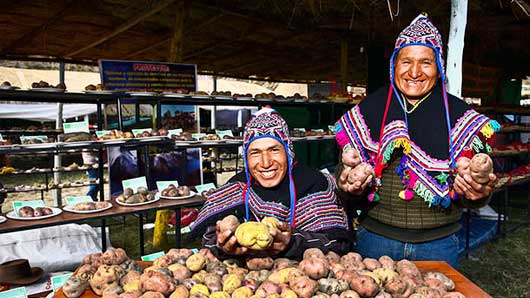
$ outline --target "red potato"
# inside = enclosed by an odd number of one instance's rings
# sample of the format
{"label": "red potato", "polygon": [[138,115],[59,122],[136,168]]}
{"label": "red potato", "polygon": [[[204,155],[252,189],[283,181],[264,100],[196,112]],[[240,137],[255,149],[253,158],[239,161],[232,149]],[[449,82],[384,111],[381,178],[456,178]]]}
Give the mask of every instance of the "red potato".
{"label": "red potato", "polygon": [[282,269],[292,267],[296,267],[298,266],[298,262],[285,258],[279,258],[274,260],[273,268],[272,269],[273,271],[277,271]]}
{"label": "red potato", "polygon": [[186,279],[191,277],[192,276],[191,272],[186,266],[179,264],[173,264],[168,267],[168,268],[172,273],[175,280],[177,280],[180,282],[181,282]]}
{"label": "red potato", "polygon": [[297,294],[299,298],[309,298],[317,291],[318,287],[318,283],[314,280],[313,280],[306,276],[302,276],[290,281],[289,283],[289,287]]}
{"label": "red potato", "polygon": [[343,263],[344,267],[348,270],[354,270],[356,271],[365,270],[366,268],[363,262],[353,261],[348,263]]}
{"label": "red potato", "polygon": [[35,211],[32,207],[28,206],[24,206],[19,209],[18,213],[20,217],[34,217],[35,215]]}
{"label": "red potato", "polygon": [[95,253],[87,255],[83,258],[83,264],[88,264],[95,268],[95,271],[101,264],[101,259],[102,253]]}
{"label": "red potato", "polygon": [[417,267],[410,261],[409,260],[403,259],[396,263],[396,271],[401,274],[405,274],[415,276],[421,275],[421,274]]}
{"label": "red potato", "polygon": [[395,270],[395,263],[393,259],[391,257],[384,255],[385,256],[381,256],[378,260],[381,264],[383,268],[389,268],[387,269]]}
{"label": "red potato", "polygon": [[350,283],[350,285],[351,289],[355,290],[361,297],[369,297],[373,296],[379,291],[379,287],[376,282],[372,277],[365,275],[358,275],[358,276],[351,279],[349,283]]}
{"label": "red potato", "polygon": [[449,292],[443,295],[443,298],[467,298],[462,293],[458,292],[454,291],[456,292]]}
{"label": "red potato", "polygon": [[128,259],[128,257],[125,251],[121,248],[117,248],[115,249],[109,249],[102,254],[101,257],[101,261],[103,264],[110,265],[118,265],[122,263]]}
{"label": "red potato", "polygon": [[342,292],[339,297],[340,298],[360,298],[359,294],[353,290],[348,290],[343,292]]}
{"label": "red potato", "polygon": [[479,154],[474,155],[470,162],[469,168],[471,176],[476,183],[484,184],[489,182],[489,174],[493,173],[493,164],[491,158],[487,154],[481,153],[477,153]]}
{"label": "red potato", "polygon": [[140,298],[165,298],[164,294],[154,291],[147,291],[149,292],[145,292]]}
{"label": "red potato", "polygon": [[289,273],[288,278],[289,280],[293,280],[297,278],[302,276],[306,276],[306,274],[301,270],[297,268],[293,268]]}
{"label": "red potato", "polygon": [[384,285],[384,289],[393,296],[402,296],[408,289],[408,284],[404,281],[398,278],[394,278],[390,280]]}
{"label": "red potato", "polygon": [[316,248],[308,248],[310,249],[306,249],[303,254],[303,259],[316,258],[325,258],[325,256],[323,252],[320,249]]}
{"label": "red potato", "polygon": [[137,271],[131,271],[126,273],[120,280],[120,284],[122,287],[129,283],[133,282],[134,281],[139,281],[140,279],[141,273]]}
{"label": "red potato", "polygon": [[137,298],[141,297],[142,293],[142,292],[138,290],[133,290],[135,291],[131,291],[123,293],[118,296],[118,298]]}
{"label": "red potato", "polygon": [[430,288],[439,290],[442,292],[446,292],[445,286],[441,280],[435,278],[427,277],[423,279],[425,280],[424,281],[425,285]]}
{"label": "red potato", "polygon": [[421,294],[425,296],[427,298],[443,298],[443,295],[446,294],[441,292],[437,289],[433,289],[425,286],[424,287],[420,287],[415,289],[415,293]]}
{"label": "red potato", "polygon": [[363,264],[365,265],[366,270],[372,271],[374,270],[382,267],[378,260],[371,258],[366,258],[363,260]]}
{"label": "red potato", "polygon": [[140,278],[140,289],[146,291],[150,291],[159,292],[168,297],[175,289],[176,285],[172,277],[157,271],[147,271],[142,274]]}
{"label": "red potato", "polygon": [[330,263],[329,268],[329,270],[333,273],[334,277],[340,271],[346,270],[345,269],[345,268],[342,264],[338,263]]}
{"label": "red potato", "polygon": [[34,215],[37,216],[44,216],[48,215],[53,214],[53,210],[51,208],[45,207],[37,207],[36,206]]}
{"label": "red potato", "polygon": [[388,293],[383,290],[382,290],[373,298],[393,298],[393,296],[392,295]]}
{"label": "red potato", "polygon": [[255,295],[257,295],[261,297],[266,297],[273,294],[279,294],[280,292],[280,287],[272,282],[268,281],[264,281],[258,288],[255,293]]}
{"label": "red potato", "polygon": [[336,278],[347,282],[349,283],[353,278],[357,278],[359,275],[356,271],[352,270],[344,270],[336,273]]}
{"label": "red potato", "polygon": [[219,222],[219,229],[221,233],[222,233],[229,230],[234,232],[240,224],[240,223],[237,217],[233,215],[228,215]]}
{"label": "red potato", "polygon": [[424,276],[425,280],[427,278],[434,278],[440,280],[444,285],[445,290],[447,291],[451,291],[455,289],[455,284],[452,280],[442,273],[440,272],[426,272]]}
{"label": "red potato", "polygon": [[170,265],[174,263],[174,259],[171,256],[165,255],[158,258],[153,262],[153,266],[166,268],[170,266]]}
{"label": "red potato", "polygon": [[424,286],[424,282],[422,277],[420,276],[422,275],[403,274],[400,274],[399,277],[401,279],[406,282],[409,286],[410,287],[414,289],[418,287]]}
{"label": "red potato", "polygon": [[189,257],[192,255],[193,255],[193,251],[189,249],[185,248],[180,249],[172,248],[165,254],[172,257],[173,259],[177,259],[182,257],[187,259]]}
{"label": "red potato", "polygon": [[329,251],[325,256],[329,264],[336,263],[340,263],[340,255],[332,251]]}
{"label": "red potato", "polygon": [[272,258],[270,257],[266,257],[262,258],[253,258],[247,259],[246,264],[248,269],[251,270],[261,270],[266,269],[264,270],[269,270],[273,268],[274,262]]}
{"label": "red potato", "polygon": [[340,262],[343,264],[354,262],[362,262],[362,257],[360,254],[352,252],[350,252],[345,255],[342,256]]}
{"label": "red potato", "polygon": [[317,280],[321,278],[327,277],[329,271],[327,262],[325,258],[321,259],[317,258],[311,258],[307,259],[303,259],[300,263],[298,267],[298,268],[311,278]]}

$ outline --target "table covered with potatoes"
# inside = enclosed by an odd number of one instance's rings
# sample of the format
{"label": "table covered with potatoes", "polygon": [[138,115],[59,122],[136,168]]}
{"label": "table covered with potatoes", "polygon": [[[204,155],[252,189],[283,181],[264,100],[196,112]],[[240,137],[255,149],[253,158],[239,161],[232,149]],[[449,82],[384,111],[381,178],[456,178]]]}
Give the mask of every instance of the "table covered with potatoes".
{"label": "table covered with potatoes", "polygon": [[[55,294],[56,298],[98,297],[109,298],[322,298],[357,298],[364,297],[387,298],[481,298],[491,297],[444,262],[424,261],[394,260],[387,256],[383,256],[378,259],[364,258],[356,252],[350,252],[341,256],[333,252],[324,253],[316,248],[307,249],[303,254],[303,259],[299,261],[285,258],[257,257],[249,255],[247,258],[219,260],[205,249],[196,254],[190,249],[171,249],[163,256],[152,262],[137,262],[129,258],[123,249],[117,248],[86,256],[75,272]],[[236,223],[233,218],[225,222],[231,225],[239,242],[241,237],[246,246],[259,250],[267,247],[267,228],[255,225],[260,224],[270,228],[274,224],[274,220],[267,219],[261,222]]]}

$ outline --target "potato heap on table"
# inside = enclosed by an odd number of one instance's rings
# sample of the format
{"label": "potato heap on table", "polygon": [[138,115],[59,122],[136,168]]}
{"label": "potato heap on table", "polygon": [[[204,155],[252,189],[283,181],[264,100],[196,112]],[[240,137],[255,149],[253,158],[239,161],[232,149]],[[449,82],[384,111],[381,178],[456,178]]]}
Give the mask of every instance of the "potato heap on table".
{"label": "potato heap on table", "polygon": [[[223,261],[216,260],[213,256],[200,253],[194,254],[190,249],[172,249],[165,255],[155,260],[150,267],[143,269],[135,262],[128,258],[124,250],[119,248],[109,250],[102,254],[92,254],[85,257],[83,263],[63,287],[64,294],[69,298],[81,297],[85,289],[91,288],[94,293],[105,298],[270,298],[357,298],[364,297],[387,298],[464,298],[463,294],[454,291],[455,283],[441,272],[428,272],[422,275],[416,266],[408,260],[395,261],[386,255],[378,259],[362,258],[359,254],[351,252],[343,256],[330,252],[326,254],[315,248],[306,250],[300,262],[285,258],[255,257],[249,258],[244,261],[232,259]],[[223,228],[236,229],[244,225],[229,219]]]}

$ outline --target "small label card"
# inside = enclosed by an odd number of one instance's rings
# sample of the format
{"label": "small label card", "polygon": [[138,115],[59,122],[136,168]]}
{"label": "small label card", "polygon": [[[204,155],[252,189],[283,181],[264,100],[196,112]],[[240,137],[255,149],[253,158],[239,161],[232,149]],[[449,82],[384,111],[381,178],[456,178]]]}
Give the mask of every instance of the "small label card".
{"label": "small label card", "polygon": [[292,130],[297,131],[306,132],[306,129],[304,128],[295,128]]}
{"label": "small label card", "polygon": [[102,131],[97,131],[95,132],[97,137],[100,138],[104,136],[112,133],[111,131],[107,130],[100,130]]}
{"label": "small label card", "polygon": [[207,191],[211,189],[216,189],[216,186],[212,183],[206,183],[208,184],[204,184],[195,186],[195,187],[197,190],[198,194],[200,194],[204,191]]}
{"label": "small label card", "polygon": [[14,289],[0,292],[0,298],[27,298],[26,290],[25,287],[20,287]]}
{"label": "small label card", "polygon": [[2,134],[0,134],[0,141],[4,141]]}
{"label": "small label card", "polygon": [[147,183],[146,178],[145,176],[141,176],[143,177],[134,178],[122,181],[122,185],[124,190],[127,188],[131,188],[132,189],[134,193],[136,193],[138,188],[140,187],[144,187],[147,188]]}
{"label": "small label card", "polygon": [[66,273],[68,274],[64,274],[56,276],[51,277],[51,281],[53,290],[53,292],[56,292],[66,281],[74,273]]}
{"label": "small label card", "polygon": [[68,133],[84,132],[89,133],[89,123],[86,121],[80,121],[82,122],[77,122],[63,123],[63,129],[65,134]]}
{"label": "small label card", "polygon": [[166,188],[170,186],[169,185],[173,184],[174,186],[178,187],[179,185],[178,181],[174,180],[175,181],[156,181],[157,188],[160,192],[161,191]]}
{"label": "small label card", "polygon": [[144,261],[154,261],[160,257],[165,255],[166,254],[162,251],[154,253],[147,255],[141,256],[141,260]]}
{"label": "small label card", "polygon": [[325,174],[331,174],[327,168],[323,168],[325,169],[321,169],[320,171]]}
{"label": "small label card", "polygon": [[136,137],[137,134],[142,134],[142,133],[147,131],[147,132],[151,133],[152,132],[152,128],[145,128],[143,129],[132,129],[132,132],[135,137]]}
{"label": "small label card", "polygon": [[38,135],[40,136],[20,136],[21,143],[23,143],[23,144],[28,141],[32,140],[47,141],[48,139],[48,137],[43,135]]}
{"label": "small label card", "polygon": [[180,128],[176,129],[174,129],[168,130],[168,136],[171,137],[173,135],[180,136],[182,133],[182,129]]}
{"label": "small label card", "polygon": [[313,132],[323,133],[325,131],[322,129],[311,129],[312,133]]}
{"label": "small label card", "polygon": [[66,197],[66,204],[72,206],[78,203],[85,202],[93,202],[92,197],[88,196],[76,196],[74,197]]}
{"label": "small label card", "polygon": [[329,132],[330,131],[332,132],[335,133],[335,126],[333,125],[328,125]]}
{"label": "small label card", "polygon": [[199,253],[199,249],[195,248],[191,249],[191,251],[195,254]]}
{"label": "small label card", "polygon": [[193,138],[197,140],[198,140],[203,137],[207,136],[206,135],[205,133],[193,133],[192,135],[192,139]]}
{"label": "small label card", "polygon": [[45,207],[45,204],[43,200],[33,200],[29,201],[13,201],[12,204],[14,210],[16,215],[19,216],[19,209],[25,206],[28,206],[33,208],[40,207]]}
{"label": "small label card", "polygon": [[230,130],[216,130],[216,133],[222,140],[224,135],[228,136],[233,137],[233,132]]}

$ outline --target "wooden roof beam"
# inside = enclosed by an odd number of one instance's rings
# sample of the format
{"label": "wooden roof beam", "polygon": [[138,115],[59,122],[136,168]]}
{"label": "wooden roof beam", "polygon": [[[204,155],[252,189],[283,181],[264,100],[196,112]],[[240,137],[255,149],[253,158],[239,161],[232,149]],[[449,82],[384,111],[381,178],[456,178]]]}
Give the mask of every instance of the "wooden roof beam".
{"label": "wooden roof beam", "polygon": [[71,52],[63,56],[72,57],[77,55],[105,42],[136,25],[142,21],[150,17],[166,7],[177,0],[160,0],[150,9],[137,16],[132,18],[127,22],[118,27],[118,28],[109,34],[103,37],[98,40],[93,42],[86,46],[77,50]]}
{"label": "wooden roof beam", "polygon": [[43,23],[33,28],[14,41],[9,44],[1,49],[0,52],[1,55],[7,55],[10,49],[16,48],[20,44],[26,41],[28,41],[42,31],[45,31],[47,27],[63,17],[67,11],[71,8],[73,4],[78,2],[70,0],[59,11],[49,18]]}
{"label": "wooden roof beam", "polygon": [[[159,47],[170,42],[171,38],[169,34],[165,38],[158,42],[148,47],[145,47],[126,56],[125,57],[124,59],[129,59]],[[215,22],[225,16],[223,13],[212,18],[207,21],[203,22],[196,26],[194,26],[184,32],[184,35],[188,35],[201,29]]]}

